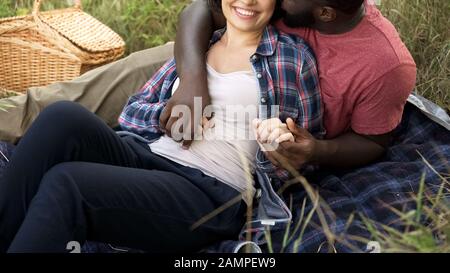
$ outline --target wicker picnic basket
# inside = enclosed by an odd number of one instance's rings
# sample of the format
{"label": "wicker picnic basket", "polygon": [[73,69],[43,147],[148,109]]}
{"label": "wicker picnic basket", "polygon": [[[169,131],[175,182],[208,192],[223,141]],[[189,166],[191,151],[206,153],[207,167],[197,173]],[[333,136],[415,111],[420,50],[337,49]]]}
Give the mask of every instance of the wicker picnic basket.
{"label": "wicker picnic basket", "polygon": [[113,61],[123,55],[125,48],[125,44],[122,38],[108,27],[82,10],[80,0],[75,0],[75,5],[70,8],[41,12],[40,8],[42,0],[35,0],[32,14],[24,16],[0,19],[0,90],[9,90],[19,92],[25,92],[27,88],[37,86],[44,86],[54,82],[70,80],[94,68]]}

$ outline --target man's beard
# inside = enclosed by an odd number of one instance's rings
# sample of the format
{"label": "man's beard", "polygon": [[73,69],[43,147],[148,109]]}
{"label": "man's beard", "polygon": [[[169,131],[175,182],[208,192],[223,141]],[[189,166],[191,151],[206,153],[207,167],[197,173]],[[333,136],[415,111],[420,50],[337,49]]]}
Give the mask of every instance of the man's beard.
{"label": "man's beard", "polygon": [[284,12],[283,17],[283,21],[287,26],[292,28],[301,27],[311,27],[315,22],[316,21],[312,12],[313,11],[303,11],[303,12],[296,14],[290,14],[286,12]]}

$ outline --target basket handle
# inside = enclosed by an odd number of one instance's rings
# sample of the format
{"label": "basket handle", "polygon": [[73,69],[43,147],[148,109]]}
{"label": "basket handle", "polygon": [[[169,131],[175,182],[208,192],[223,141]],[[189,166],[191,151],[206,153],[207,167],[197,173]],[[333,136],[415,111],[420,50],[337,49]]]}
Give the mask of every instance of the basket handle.
{"label": "basket handle", "polygon": [[[32,13],[34,14],[38,14],[40,10],[41,4],[44,1],[42,0],[35,0],[34,2],[33,9]],[[82,9],[81,0],[74,0],[74,8],[81,9]]]}
{"label": "basket handle", "polygon": [[[79,56],[73,52],[79,53],[80,57],[84,53],[69,41],[61,36],[57,31],[53,29],[41,19],[40,8],[42,0],[35,0],[32,15],[33,19],[34,17],[34,22],[37,26],[39,32],[46,36],[49,41],[56,46],[61,50],[66,53],[77,56]],[[75,0],[74,8],[78,8],[81,9],[81,0]]]}

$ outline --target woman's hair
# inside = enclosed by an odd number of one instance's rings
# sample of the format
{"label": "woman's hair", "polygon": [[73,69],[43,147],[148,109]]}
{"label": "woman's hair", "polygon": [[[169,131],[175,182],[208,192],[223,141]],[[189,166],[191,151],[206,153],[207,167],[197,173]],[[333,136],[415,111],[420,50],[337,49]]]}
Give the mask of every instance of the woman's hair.
{"label": "woman's hair", "polygon": [[[282,17],[283,11],[281,8],[281,5],[282,1],[280,0],[276,0],[276,3],[274,12],[271,18],[270,22],[273,22]],[[208,3],[210,7],[211,8],[216,11],[218,12],[222,12],[222,0],[207,0]]]}

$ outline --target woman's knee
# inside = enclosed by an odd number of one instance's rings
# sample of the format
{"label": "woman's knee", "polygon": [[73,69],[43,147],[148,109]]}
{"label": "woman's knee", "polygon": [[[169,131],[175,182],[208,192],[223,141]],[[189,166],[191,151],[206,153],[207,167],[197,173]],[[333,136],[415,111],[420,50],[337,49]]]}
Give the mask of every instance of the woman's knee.
{"label": "woman's knee", "polygon": [[77,103],[69,101],[58,101],[44,108],[37,118],[33,123],[35,130],[44,131],[48,134],[55,131],[59,137],[64,137],[66,134],[71,135],[75,134],[79,132],[88,125],[89,121],[92,120],[94,115],[81,105]]}
{"label": "woman's knee", "polygon": [[62,201],[65,200],[69,201],[70,197],[76,196],[78,192],[78,188],[76,184],[75,174],[78,172],[76,162],[64,162],[66,163],[61,163],[54,166],[46,172],[41,181],[38,193],[52,196],[54,198],[58,199]]}
{"label": "woman's knee", "polygon": [[74,102],[68,101],[59,101],[49,105],[43,109],[41,113],[39,114],[38,119],[47,121],[59,126],[63,124],[69,124],[73,125],[78,122],[83,121],[83,117],[86,117],[87,114],[92,114],[88,110],[79,104]]}

